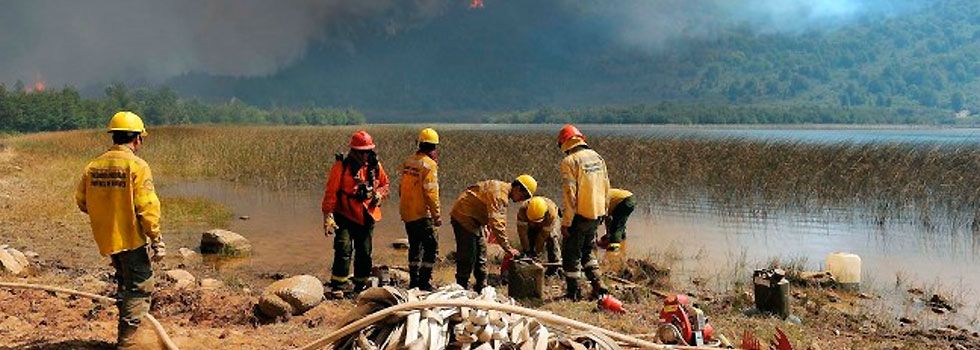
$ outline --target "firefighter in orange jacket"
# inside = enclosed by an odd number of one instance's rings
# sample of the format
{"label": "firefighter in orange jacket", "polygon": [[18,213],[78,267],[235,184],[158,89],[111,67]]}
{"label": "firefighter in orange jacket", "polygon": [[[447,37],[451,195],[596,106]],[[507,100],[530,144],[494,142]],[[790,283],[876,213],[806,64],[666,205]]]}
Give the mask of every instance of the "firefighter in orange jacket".
{"label": "firefighter in orange jacket", "polygon": [[417,288],[428,291],[433,289],[430,280],[438,252],[438,246],[435,227],[441,226],[437,159],[436,148],[439,142],[438,134],[430,127],[421,131],[418,137],[418,151],[406,159],[403,165],[399,189],[400,193],[400,214],[405,225],[409,241],[409,250],[408,254],[410,281],[409,288]]}
{"label": "firefighter in orange jacket", "polygon": [[467,188],[458,198],[454,204],[450,214],[457,247],[456,264],[457,262],[456,283],[467,288],[471,272],[475,279],[474,290],[481,291],[486,285],[487,235],[483,232],[488,231],[509,256],[515,256],[521,253],[510,245],[506,233],[506,218],[509,202],[520,202],[532,197],[537,187],[537,181],[527,174],[519,176],[511,183],[494,180],[481,181]]}
{"label": "firefighter in orange jacket", "polygon": [[600,279],[599,265],[593,254],[599,221],[607,214],[608,196],[610,186],[606,166],[603,158],[586,144],[584,135],[574,126],[566,125],[560,130],[557,143],[564,155],[559,167],[562,177],[563,211],[561,232],[563,237],[562,250],[562,266],[566,276],[566,297],[577,300],[582,296],[578,284],[583,272],[592,285],[592,297],[598,297],[608,292]]}
{"label": "firefighter in orange jacket", "polygon": [[152,251],[152,261],[159,261],[167,254],[160,230],[161,205],[155,191],[149,165],[135,154],[143,144],[143,138],[147,133],[140,117],[131,112],[118,112],[111,120],[108,128],[114,143],[110,149],[87,165],[75,193],[75,198],[78,208],[89,215],[95,240],[102,255],[111,257],[112,265],[116,269],[118,320],[117,349],[137,348],[134,336],[150,307],[150,296],[154,288],[152,279],[151,256],[148,251]]}
{"label": "firefighter in orange jacket", "polygon": [[375,145],[371,136],[366,131],[358,131],[353,134],[349,145],[351,149],[345,158],[339,154],[329,173],[322,205],[324,219],[323,224],[326,235],[334,234],[334,258],[330,283],[334,296],[340,297],[347,286],[350,273],[350,268],[353,252],[354,268],[353,280],[355,293],[364,290],[372,268],[372,235],[375,223],[382,218],[380,208],[381,200],[387,197],[389,189],[389,180],[374,151]]}

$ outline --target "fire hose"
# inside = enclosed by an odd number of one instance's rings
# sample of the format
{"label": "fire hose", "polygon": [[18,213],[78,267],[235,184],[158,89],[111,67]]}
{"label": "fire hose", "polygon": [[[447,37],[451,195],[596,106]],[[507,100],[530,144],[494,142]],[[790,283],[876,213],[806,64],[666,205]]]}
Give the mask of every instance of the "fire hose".
{"label": "fire hose", "polygon": [[[41,290],[50,292],[67,294],[87,298],[96,301],[113,304],[117,302],[117,299],[100,295],[62,288],[57,287],[31,284],[22,283],[0,282],[0,287],[14,289],[20,289]],[[161,324],[151,314],[147,313],[146,318],[153,327],[154,331],[167,349],[168,350],[180,350],[173,342],[168,335]]]}
{"label": "fire hose", "polygon": [[393,314],[403,313],[418,310],[443,307],[466,307],[476,309],[493,310],[533,317],[545,323],[573,328],[579,330],[595,332],[605,335],[612,339],[638,348],[650,350],[718,350],[714,347],[681,346],[658,344],[563,317],[550,313],[517,306],[487,301],[469,300],[426,300],[422,301],[413,301],[395,305],[368,315],[302,347],[293,350],[317,350],[331,345],[335,342],[359,330],[384,319]]}

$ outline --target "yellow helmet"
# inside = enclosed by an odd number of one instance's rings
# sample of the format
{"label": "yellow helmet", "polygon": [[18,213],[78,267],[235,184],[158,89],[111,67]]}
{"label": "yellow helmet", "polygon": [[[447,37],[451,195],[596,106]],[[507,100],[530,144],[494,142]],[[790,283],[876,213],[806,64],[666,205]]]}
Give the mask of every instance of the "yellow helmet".
{"label": "yellow helmet", "polygon": [[141,118],[133,112],[125,111],[120,111],[113,116],[108,126],[108,132],[118,131],[139,132],[143,136],[148,135],[143,122]]}
{"label": "yellow helmet", "polygon": [[524,174],[517,177],[516,180],[518,182],[526,189],[529,194],[533,196],[536,190],[537,186],[537,181],[531,176],[527,174]]}
{"label": "yellow helmet", "polygon": [[418,137],[418,143],[424,143],[439,144],[439,138],[438,133],[434,129],[430,128],[426,128],[421,130]]}
{"label": "yellow helmet", "polygon": [[537,196],[530,199],[527,207],[526,214],[529,221],[534,222],[541,222],[544,218],[548,210],[548,206],[546,201],[544,197]]}

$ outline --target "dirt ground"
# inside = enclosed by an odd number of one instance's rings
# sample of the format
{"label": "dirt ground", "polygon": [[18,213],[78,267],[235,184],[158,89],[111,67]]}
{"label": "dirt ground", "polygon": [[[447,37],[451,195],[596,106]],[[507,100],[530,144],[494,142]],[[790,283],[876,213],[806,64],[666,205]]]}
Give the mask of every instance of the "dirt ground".
{"label": "dirt ground", "polygon": [[[786,332],[796,349],[980,349],[980,335],[974,332],[933,322],[918,322],[927,315],[914,315],[905,323],[886,311],[881,298],[814,287],[794,287],[791,310],[804,322],[793,324],[773,318],[744,316],[743,311],[752,305],[751,295],[743,286],[714,291],[695,280],[679,281],[669,274],[634,285],[614,283],[615,293],[624,301],[629,312],[621,315],[599,311],[593,302],[556,301],[564,282],[556,278],[548,279],[548,298],[525,305],[630,334],[649,334],[657,323],[662,299],[655,291],[664,290],[691,295],[703,307],[715,328],[737,343],[746,331],[768,341],[778,327]],[[269,322],[256,317],[253,308],[263,288],[282,275],[246,269],[223,273],[197,259],[184,260],[177,255],[177,248],[189,243],[211,219],[193,213],[170,223],[168,235],[176,237],[169,259],[155,266],[157,285],[152,310],[181,349],[293,349],[330,332],[354,305],[351,300],[329,300],[303,315],[279,322]],[[75,173],[83,164],[70,160],[46,161],[0,146],[0,244],[39,254],[28,277],[0,276],[0,280],[58,286],[110,296],[115,292],[109,265],[97,253],[84,216],[74,211],[74,203],[63,194],[70,193]],[[47,292],[0,289],[0,349],[112,349],[115,337],[116,307]],[[163,270],[184,268],[199,278],[214,277],[225,285],[216,289],[177,289],[162,277]],[[453,268],[446,262],[440,265],[436,274],[438,283],[449,283]]]}

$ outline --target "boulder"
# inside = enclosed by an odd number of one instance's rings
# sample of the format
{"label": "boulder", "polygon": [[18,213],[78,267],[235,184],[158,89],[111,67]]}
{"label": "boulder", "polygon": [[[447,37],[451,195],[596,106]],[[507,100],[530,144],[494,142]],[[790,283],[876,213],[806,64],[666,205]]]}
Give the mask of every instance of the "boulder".
{"label": "boulder", "polygon": [[410,244],[408,239],[404,238],[398,238],[400,239],[395,239],[392,243],[393,248],[398,249],[408,249]]}
{"label": "boulder", "polygon": [[201,245],[201,252],[212,254],[216,253],[232,255],[244,255],[250,253],[252,248],[248,240],[244,237],[234,232],[221,229],[213,229],[202,234]]}
{"label": "boulder", "polygon": [[210,278],[205,278],[200,281],[200,285],[201,289],[206,290],[215,290],[224,287],[224,283],[216,279]]}
{"label": "boulder", "polygon": [[315,277],[307,275],[302,275],[284,279],[273,283],[265,289],[258,303],[259,310],[266,316],[274,318],[299,315],[318,305],[323,301],[324,293],[322,282]]}
{"label": "boulder", "polygon": [[185,247],[183,247],[178,250],[178,256],[179,254],[182,258],[187,259],[193,257],[197,253],[192,250]]}
{"label": "boulder", "polygon": [[196,283],[196,278],[190,273],[185,270],[179,269],[167,271],[164,274],[165,279],[174,283],[176,288],[184,288],[192,286]]}
{"label": "boulder", "polygon": [[0,272],[8,274],[17,275],[21,275],[25,272],[27,265],[23,263],[20,258],[16,257],[10,251],[13,249],[4,249],[0,248]]}
{"label": "boulder", "polygon": [[26,256],[26,255],[15,249],[11,248],[7,248],[6,250],[19,264],[25,268],[26,268],[31,264]]}

